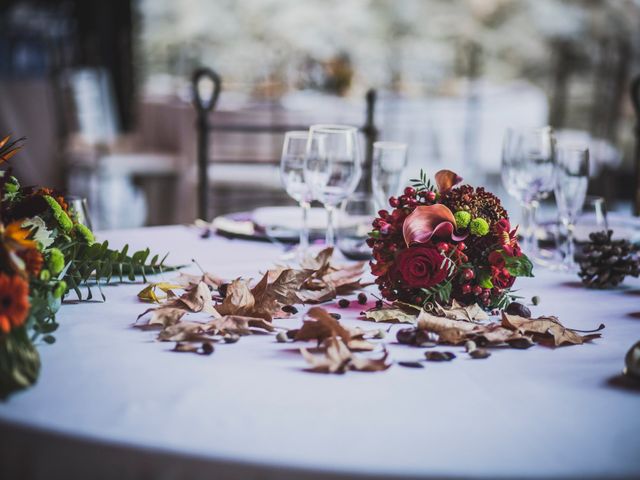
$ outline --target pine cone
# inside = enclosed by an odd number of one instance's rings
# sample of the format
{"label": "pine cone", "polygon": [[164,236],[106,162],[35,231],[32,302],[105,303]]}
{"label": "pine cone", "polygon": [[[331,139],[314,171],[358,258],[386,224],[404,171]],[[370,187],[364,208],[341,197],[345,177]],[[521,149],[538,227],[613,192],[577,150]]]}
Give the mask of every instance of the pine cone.
{"label": "pine cone", "polygon": [[612,240],[612,230],[598,232],[594,232],[589,235],[590,240],[584,248],[583,252],[578,257],[580,268],[579,275],[585,285],[591,288],[609,288],[614,287],[621,283],[628,274],[637,278],[640,274],[640,259],[636,253],[638,248],[626,240]]}

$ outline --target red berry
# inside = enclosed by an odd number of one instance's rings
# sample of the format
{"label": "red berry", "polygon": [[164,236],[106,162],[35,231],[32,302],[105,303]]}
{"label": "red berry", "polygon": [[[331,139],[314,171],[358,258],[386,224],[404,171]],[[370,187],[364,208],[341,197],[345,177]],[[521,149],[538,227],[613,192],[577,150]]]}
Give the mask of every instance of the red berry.
{"label": "red berry", "polygon": [[449,251],[449,244],[448,244],[445,242],[439,242],[436,246],[436,248],[440,251],[445,253]]}
{"label": "red berry", "polygon": [[385,223],[380,227],[380,231],[382,235],[387,235],[391,232],[393,228],[390,224],[386,223]]}
{"label": "red berry", "polygon": [[398,198],[396,197],[390,197],[389,202],[390,206],[394,208],[396,208],[400,206],[400,202]]}
{"label": "red berry", "polygon": [[417,200],[414,198],[409,198],[407,201],[407,205],[410,207],[417,207],[419,204],[418,200]]}
{"label": "red berry", "polygon": [[457,245],[457,249],[461,251],[465,250],[466,248],[466,247],[465,243],[461,242]]}
{"label": "red berry", "polygon": [[378,211],[378,216],[382,218],[382,219],[386,219],[389,215],[389,213],[388,211],[383,209]]}
{"label": "red berry", "polygon": [[375,241],[375,239],[371,238],[367,238],[366,242],[367,246],[369,246],[371,249],[374,245]]}
{"label": "red berry", "polygon": [[415,196],[416,192],[416,190],[412,187],[409,186],[404,189],[404,194],[409,197],[411,197]]}
{"label": "red berry", "polygon": [[425,197],[427,201],[433,201],[436,199],[436,195],[435,192],[431,191],[428,191]]}
{"label": "red berry", "polygon": [[475,276],[475,274],[473,270],[469,268],[462,270],[462,275],[465,280],[470,280],[474,278]]}
{"label": "red berry", "polygon": [[483,289],[479,286],[477,284],[474,288],[473,286],[473,291],[474,295],[478,296],[482,294]]}
{"label": "red berry", "polygon": [[404,195],[401,195],[398,199],[401,205],[406,205],[408,201],[408,197]]}
{"label": "red berry", "polygon": [[468,294],[471,292],[471,288],[470,284],[464,284],[463,286],[462,284],[461,290],[464,295]]}

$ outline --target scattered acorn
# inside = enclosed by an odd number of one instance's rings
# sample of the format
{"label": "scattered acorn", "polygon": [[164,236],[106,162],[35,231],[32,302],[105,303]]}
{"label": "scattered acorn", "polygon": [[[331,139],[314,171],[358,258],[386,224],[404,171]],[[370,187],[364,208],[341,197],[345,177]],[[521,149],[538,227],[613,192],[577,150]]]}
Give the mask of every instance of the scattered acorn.
{"label": "scattered acorn", "polygon": [[531,298],[531,303],[535,306],[539,305],[540,303],[540,297],[536,295]]}
{"label": "scattered acorn", "polygon": [[512,302],[506,307],[505,312],[510,315],[515,315],[520,316],[526,318],[531,318],[531,313],[530,309],[526,306],[518,302]]}
{"label": "scattered acorn", "polygon": [[628,376],[637,380],[640,380],[640,342],[637,342],[628,352],[625,357],[625,367],[623,373]]}
{"label": "scattered acorn", "polygon": [[280,309],[284,312],[287,313],[294,314],[298,313],[298,309],[295,306],[291,305],[285,305]]}
{"label": "scattered acorn", "polygon": [[230,344],[238,342],[240,338],[240,336],[236,334],[227,334],[225,335],[224,335],[223,339],[225,343]]}
{"label": "scattered acorn", "polygon": [[330,316],[334,318],[335,320],[339,320],[341,319],[341,315],[337,313],[332,313],[334,312],[330,313]]}
{"label": "scattered acorn", "polygon": [[203,354],[208,355],[212,354],[214,351],[214,347],[212,343],[210,342],[203,342],[201,347],[202,351]]}
{"label": "scattered acorn", "polygon": [[358,303],[361,305],[366,305],[366,304],[368,300],[367,295],[364,293],[362,292],[358,294],[357,299]]}
{"label": "scattered acorn", "polygon": [[277,342],[280,343],[284,343],[288,342],[289,338],[288,333],[287,331],[281,331],[277,333],[276,338]]}
{"label": "scattered acorn", "polygon": [[484,349],[475,349],[470,351],[469,352],[469,356],[474,359],[484,359],[488,358],[491,354],[488,350]]}
{"label": "scattered acorn", "polygon": [[341,308],[348,308],[350,304],[350,301],[346,299],[343,298],[338,301],[338,306]]}
{"label": "scattered acorn", "polygon": [[446,352],[436,351],[426,351],[425,356],[426,360],[431,361],[450,361],[457,356],[451,352],[445,351]]}
{"label": "scattered acorn", "polygon": [[416,329],[412,328],[404,328],[397,331],[396,336],[397,341],[402,344],[410,345],[414,345],[416,340]]}

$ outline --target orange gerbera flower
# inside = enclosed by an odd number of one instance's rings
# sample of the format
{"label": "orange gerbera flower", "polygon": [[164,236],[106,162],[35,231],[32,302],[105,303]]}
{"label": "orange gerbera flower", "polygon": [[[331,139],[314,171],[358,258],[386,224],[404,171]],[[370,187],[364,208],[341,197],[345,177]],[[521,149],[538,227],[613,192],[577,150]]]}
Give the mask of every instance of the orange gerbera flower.
{"label": "orange gerbera flower", "polygon": [[42,254],[36,249],[26,249],[18,252],[17,255],[24,261],[25,265],[25,269],[30,275],[35,276],[39,275],[43,267],[44,261]]}
{"label": "orange gerbera flower", "polygon": [[14,250],[27,249],[32,249],[37,248],[36,242],[27,238],[31,234],[29,229],[21,228],[22,221],[15,221],[6,226],[3,233],[4,241],[10,243]]}
{"label": "orange gerbera flower", "polygon": [[5,334],[9,333],[12,328],[16,328],[24,324],[28,314],[30,306],[28,297],[29,291],[28,283],[22,278],[16,275],[10,276],[0,272],[0,330]]}

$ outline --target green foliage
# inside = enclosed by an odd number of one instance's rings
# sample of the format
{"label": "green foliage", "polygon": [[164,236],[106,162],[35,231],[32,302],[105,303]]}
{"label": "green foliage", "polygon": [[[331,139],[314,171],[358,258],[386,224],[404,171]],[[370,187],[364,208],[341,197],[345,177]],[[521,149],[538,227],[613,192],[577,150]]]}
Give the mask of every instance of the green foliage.
{"label": "green foliage", "polygon": [[46,201],[49,206],[54,217],[58,225],[63,232],[68,233],[72,230],[73,226],[73,222],[68,215],[62,208],[58,202],[52,197],[48,195],[44,195],[42,198]]}
{"label": "green foliage", "polygon": [[531,262],[526,255],[522,254],[523,255],[517,257],[508,255],[503,252],[502,253],[505,262],[505,266],[509,272],[512,276],[521,277],[533,277],[533,266]]}
{"label": "green foliage", "polygon": [[95,243],[95,237],[89,228],[84,225],[78,222],[74,227],[74,232],[77,238],[81,240],[90,245]]}
{"label": "green foliage", "polygon": [[427,289],[422,289],[426,296],[424,304],[430,303],[437,302],[441,304],[447,304],[449,303],[452,290],[452,284],[450,279],[446,281],[431,287]]}
{"label": "green foliage", "polygon": [[418,192],[423,191],[431,191],[435,192],[436,190],[434,186],[432,185],[431,181],[427,176],[425,172],[421,168],[419,178],[409,179],[412,185]]}
{"label": "green foliage", "polygon": [[175,266],[166,266],[164,262],[168,254],[161,259],[156,254],[149,260],[150,252],[148,248],[128,255],[129,246],[127,245],[121,250],[113,250],[108,248],[108,242],[89,244],[75,242],[70,243],[63,249],[68,263],[66,269],[61,275],[69,288],[74,291],[79,299],[84,299],[79,287],[85,287],[87,292],[85,299],[90,301],[93,297],[91,285],[97,286],[104,301],[104,295],[101,290],[101,285],[110,283],[114,280],[120,283],[126,280],[135,281],[137,275],[142,276],[142,281],[147,282],[146,276],[180,268]]}

